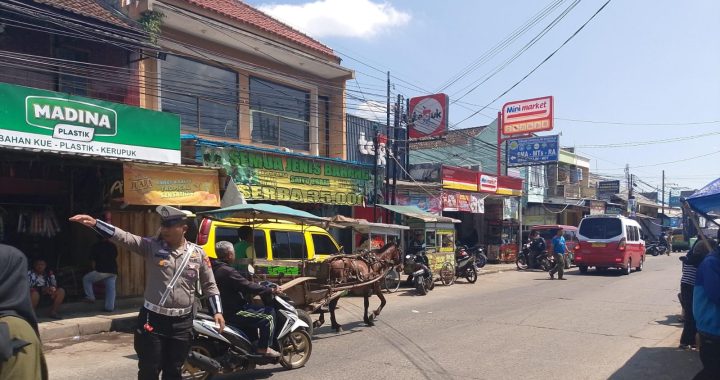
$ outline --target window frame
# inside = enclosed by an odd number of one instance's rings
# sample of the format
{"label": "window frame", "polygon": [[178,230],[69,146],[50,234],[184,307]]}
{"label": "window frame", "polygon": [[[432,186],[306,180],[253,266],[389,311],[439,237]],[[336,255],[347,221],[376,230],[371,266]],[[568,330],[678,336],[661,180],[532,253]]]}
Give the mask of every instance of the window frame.
{"label": "window frame", "polygon": [[[311,123],[312,117],[311,112],[313,105],[311,91],[307,89],[290,85],[274,80],[258,76],[252,75],[248,79],[248,101],[250,133],[250,138],[253,143],[263,144],[273,146],[308,152],[312,150],[311,145],[318,141],[310,141]],[[269,91],[282,92],[283,87],[288,91],[292,91],[300,93],[304,95],[305,108],[301,111],[297,111],[293,109],[292,113],[304,113],[306,120],[272,111],[271,107],[261,105],[257,107],[254,95],[263,98],[273,96],[266,92],[259,91],[255,92],[253,84],[256,81],[269,88]],[[275,130],[276,142],[265,140],[263,136],[255,138],[256,125],[255,121],[256,115],[265,115],[269,120],[276,119],[276,126]],[[302,123],[306,126],[300,135],[306,136],[307,141],[302,141],[300,145],[296,143],[287,143],[294,140],[291,138],[287,140],[283,139],[282,126],[282,120],[297,123]],[[296,103],[300,102],[299,97],[291,97]],[[276,85],[279,89],[271,87]]]}
{"label": "window frame", "polygon": [[[339,248],[333,239],[329,235],[315,232],[314,233],[310,232],[310,237],[312,241],[315,255],[331,255],[339,253]],[[331,244],[333,248],[334,252],[320,252],[318,249],[318,245],[315,239],[317,237],[321,237],[327,239]]]}

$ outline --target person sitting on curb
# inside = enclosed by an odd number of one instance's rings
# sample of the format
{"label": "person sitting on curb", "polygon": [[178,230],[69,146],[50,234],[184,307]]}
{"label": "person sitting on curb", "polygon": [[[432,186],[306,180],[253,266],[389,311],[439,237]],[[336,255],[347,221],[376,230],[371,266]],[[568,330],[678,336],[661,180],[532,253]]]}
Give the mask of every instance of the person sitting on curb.
{"label": "person sitting on curb", "polygon": [[28,277],[30,284],[30,293],[33,308],[36,310],[42,297],[50,300],[52,304],[48,317],[55,319],[63,319],[57,312],[64,299],[65,295],[65,290],[58,287],[56,278],[53,272],[47,268],[47,264],[45,260],[41,259],[36,259],[33,263],[32,269],[28,271]]}
{"label": "person sitting on curb", "polygon": [[86,296],[85,301],[91,303],[95,303],[95,297],[93,288],[93,284],[97,282],[103,281],[105,288],[105,300],[104,311],[111,312],[115,309],[116,287],[116,280],[118,271],[117,260],[117,247],[108,239],[102,239],[93,245],[91,249],[92,250],[93,270],[85,275],[82,280],[84,291]]}

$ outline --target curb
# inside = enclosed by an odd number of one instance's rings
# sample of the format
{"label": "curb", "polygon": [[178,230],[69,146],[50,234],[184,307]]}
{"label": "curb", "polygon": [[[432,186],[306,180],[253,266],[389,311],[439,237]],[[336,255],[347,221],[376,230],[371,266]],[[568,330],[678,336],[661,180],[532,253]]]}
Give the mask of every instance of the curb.
{"label": "curb", "polygon": [[71,318],[64,320],[39,323],[39,328],[41,340],[45,341],[49,341],[80,336],[90,335],[112,331],[121,331],[128,332],[132,330],[137,315],[137,311],[111,315],[103,315],[87,317]]}
{"label": "curb", "polygon": [[481,268],[478,274],[479,275],[485,275],[498,273],[512,271],[517,271],[517,266],[498,268],[493,268],[487,269],[487,265],[486,267]]}

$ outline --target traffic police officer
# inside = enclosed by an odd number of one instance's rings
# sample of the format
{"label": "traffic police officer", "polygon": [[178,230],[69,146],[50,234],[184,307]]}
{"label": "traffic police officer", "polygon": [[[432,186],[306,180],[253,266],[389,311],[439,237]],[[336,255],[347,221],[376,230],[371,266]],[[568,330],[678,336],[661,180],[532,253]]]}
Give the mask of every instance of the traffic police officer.
{"label": "traffic police officer", "polygon": [[220,329],[225,328],[218,288],[216,284],[209,260],[202,248],[186,240],[184,236],[187,230],[187,213],[169,206],[159,206],[156,210],[161,216],[161,225],[159,237],[140,237],[87,215],[78,215],[71,217],[70,221],[77,222],[92,228],[104,237],[144,257],[146,277],[145,300],[138,317],[138,324],[134,338],[134,345],[138,358],[138,379],[157,379],[162,370],[162,379],[181,379],[181,366],[189,354],[192,324],[192,311],[198,278],[204,294],[208,296],[209,306]]}

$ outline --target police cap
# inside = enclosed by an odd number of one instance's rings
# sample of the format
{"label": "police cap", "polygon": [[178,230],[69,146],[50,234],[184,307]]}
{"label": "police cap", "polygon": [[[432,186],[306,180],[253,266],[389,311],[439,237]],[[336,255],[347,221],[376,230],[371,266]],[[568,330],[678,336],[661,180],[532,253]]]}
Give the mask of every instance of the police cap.
{"label": "police cap", "polygon": [[170,206],[163,205],[156,207],[156,211],[161,217],[161,226],[168,227],[180,224],[186,223],[188,216],[192,214],[188,211],[181,210]]}

